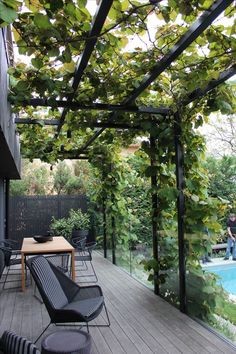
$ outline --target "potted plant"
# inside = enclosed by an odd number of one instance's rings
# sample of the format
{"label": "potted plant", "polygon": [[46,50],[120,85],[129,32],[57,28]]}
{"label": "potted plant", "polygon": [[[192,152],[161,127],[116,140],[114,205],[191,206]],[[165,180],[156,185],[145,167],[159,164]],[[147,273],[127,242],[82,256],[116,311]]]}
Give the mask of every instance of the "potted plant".
{"label": "potted plant", "polygon": [[62,236],[69,240],[71,239],[72,228],[70,224],[68,223],[68,219],[65,218],[57,219],[56,220],[54,216],[52,217],[52,221],[50,225],[50,229],[51,233],[55,236]]}
{"label": "potted plant", "polygon": [[69,213],[69,215],[68,222],[71,227],[72,233],[72,239],[76,237],[87,237],[89,232],[90,224],[90,217],[88,213],[84,212],[83,213],[81,209],[75,210],[71,209]]}

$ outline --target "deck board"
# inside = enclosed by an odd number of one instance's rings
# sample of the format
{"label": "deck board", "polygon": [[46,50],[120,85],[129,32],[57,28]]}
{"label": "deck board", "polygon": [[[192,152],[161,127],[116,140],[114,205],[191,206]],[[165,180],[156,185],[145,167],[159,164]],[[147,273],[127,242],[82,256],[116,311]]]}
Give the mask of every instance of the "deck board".
{"label": "deck board", "polygon": [[[99,281],[103,291],[111,322],[111,328],[93,327],[89,330],[93,339],[92,354],[150,354],[155,353],[168,354],[175,354],[182,353],[186,354],[199,353],[204,354],[215,353],[220,354],[225,353],[230,354],[236,353],[235,349],[230,346],[221,339],[190,318],[185,315],[159,297],[155,296],[151,290],[145,287],[120,269],[95,253],[94,258],[94,265],[96,269]],[[33,286],[29,286],[24,294],[19,290],[5,290],[0,293],[0,336],[5,329],[9,329],[34,341],[42,330],[49,322],[49,317],[44,306],[33,295]],[[61,329],[51,324],[45,335]],[[103,313],[94,323],[104,323],[105,317]],[[38,348],[41,342],[37,342]]]}

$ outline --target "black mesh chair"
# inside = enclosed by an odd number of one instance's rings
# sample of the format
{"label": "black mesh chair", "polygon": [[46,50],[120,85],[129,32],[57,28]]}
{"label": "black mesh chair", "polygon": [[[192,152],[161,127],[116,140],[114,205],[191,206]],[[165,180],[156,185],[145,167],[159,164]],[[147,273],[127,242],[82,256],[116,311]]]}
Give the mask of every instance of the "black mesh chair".
{"label": "black mesh chair", "polygon": [[[78,270],[76,277],[79,281],[79,283],[89,283],[94,282],[95,284],[98,280],[94,267],[92,263],[92,252],[95,248],[97,244],[98,243],[94,242],[86,243],[86,238],[77,238],[72,240],[72,243],[76,250],[75,257],[75,262],[76,262],[82,266],[78,266],[74,269]],[[90,266],[90,271],[87,264],[88,262]]]}
{"label": "black mesh chair", "polygon": [[13,266],[17,266],[21,265],[21,260],[11,247],[4,246],[0,246],[0,250],[4,253],[5,265],[7,269],[7,271],[5,275],[4,273],[5,279],[3,282],[3,290],[5,287],[6,283],[15,283],[16,281],[16,279],[10,279],[9,281],[8,276],[11,275],[21,275],[21,272],[19,268],[20,267],[16,268]]}
{"label": "black mesh chair", "polygon": [[4,354],[40,354],[40,352],[36,346],[25,338],[17,335],[14,333],[9,331],[5,331],[2,336],[0,340],[0,352]]}
{"label": "black mesh chair", "polygon": [[3,240],[0,240],[0,248],[1,246],[10,248],[12,251],[12,255],[21,255],[21,246],[19,242],[15,240],[7,239]]}
{"label": "black mesh chair", "polygon": [[56,324],[77,323],[83,323],[87,328],[88,333],[89,331],[89,327],[88,323],[98,317],[104,307],[107,318],[107,324],[97,324],[92,326],[100,327],[110,326],[110,323],[101,288],[97,285],[82,287],[78,285],[68,277],[60,270],[43,256],[37,256],[27,260],[28,269],[29,268],[50,317],[50,323],[39,336],[35,342],[39,339],[49,326],[52,323]]}
{"label": "black mesh chair", "polygon": [[5,268],[5,257],[4,253],[0,248],[0,279],[1,279],[3,272]]}
{"label": "black mesh chair", "polygon": [[[69,267],[69,254],[52,254],[54,255],[45,256],[45,258],[58,268],[60,270],[64,273],[66,274],[70,272]],[[34,296],[41,302],[43,301],[37,296],[36,291],[36,284],[35,282],[34,292]]]}

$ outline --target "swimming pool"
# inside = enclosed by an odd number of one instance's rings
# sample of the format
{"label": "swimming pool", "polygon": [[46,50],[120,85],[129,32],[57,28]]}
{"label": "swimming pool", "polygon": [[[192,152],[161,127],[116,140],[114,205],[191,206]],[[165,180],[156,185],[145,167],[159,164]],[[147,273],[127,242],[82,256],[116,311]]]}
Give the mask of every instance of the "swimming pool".
{"label": "swimming pool", "polygon": [[230,265],[211,266],[206,269],[208,272],[211,272],[216,274],[220,276],[222,278],[218,281],[219,285],[220,283],[224,289],[228,292],[234,295],[236,295],[236,264],[228,264]]}

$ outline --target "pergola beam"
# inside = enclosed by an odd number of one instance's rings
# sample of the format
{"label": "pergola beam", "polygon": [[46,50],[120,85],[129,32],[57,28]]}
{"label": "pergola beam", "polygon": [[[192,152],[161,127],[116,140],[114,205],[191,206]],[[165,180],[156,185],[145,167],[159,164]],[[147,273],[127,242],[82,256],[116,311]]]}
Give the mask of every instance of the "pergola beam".
{"label": "pergola beam", "polygon": [[88,147],[92,144],[92,142],[96,140],[99,135],[100,137],[100,134],[107,128],[102,128],[98,130],[97,130],[92,137],[90,137],[86,143],[80,148],[79,152],[80,154],[84,152],[87,148]]}
{"label": "pergola beam", "polygon": [[59,122],[59,120],[57,119],[39,119],[21,118],[15,118],[15,124],[28,124],[26,125],[32,124],[45,125],[54,126],[58,126]]}
{"label": "pergola beam", "polygon": [[198,88],[193,91],[189,94],[187,98],[182,101],[181,102],[182,105],[187,105],[195,100],[204,96],[210,91],[212,90],[222,83],[226,81],[233,76],[236,75],[236,64],[234,65],[225,71],[220,74],[218,79],[212,80],[209,82],[205,88],[205,89]]}
{"label": "pergola beam", "polygon": [[187,47],[202,34],[205,29],[210,26],[213,21],[234,1],[232,0],[219,0],[214,2],[212,6],[202,14],[180,39],[170,50],[157,64],[151,71],[151,73],[145,76],[141,83],[125,101],[124,104],[129,104],[133,102],[152,82],[156,80],[159,75],[167,69],[176,58],[180,56]]}
{"label": "pergola beam", "polygon": [[31,106],[35,107],[39,106],[46,107],[54,107],[52,108],[59,107],[66,108],[74,110],[96,110],[116,112],[125,112],[143,114],[143,113],[152,114],[168,115],[170,110],[166,107],[161,107],[139,106],[141,107],[133,106],[128,106],[112,104],[94,103],[87,105],[82,105],[76,102],[72,102],[61,100],[56,100],[52,101],[52,100],[34,98],[27,101],[23,102],[23,106]]}
{"label": "pergola beam", "polygon": [[[73,92],[68,97],[67,101],[72,102],[81,79],[86,68],[97,41],[98,36],[99,36],[108,14],[114,0],[102,0],[95,15],[94,21],[92,25],[92,28],[86,42],[85,48],[81,56],[74,74],[73,82],[72,84]],[[64,123],[65,119],[68,110],[69,109],[65,108],[62,113],[60,120],[60,124],[58,126],[57,131],[58,135],[61,129],[61,128]]]}
{"label": "pergola beam", "polygon": [[73,155],[66,153],[65,153],[62,155],[63,159],[78,160],[88,160],[89,158],[89,157],[85,155],[83,156],[77,155]]}
{"label": "pergola beam", "polygon": [[[190,93],[187,98],[180,102],[181,105],[187,105],[197,99],[202,97],[215,88],[236,74],[236,64],[231,67],[220,74],[218,79],[212,80],[208,83],[205,89],[198,88]],[[106,128],[123,129],[131,129],[142,130],[141,125],[135,125],[133,126],[127,123],[100,122],[94,122],[89,124],[90,127],[97,128],[101,128],[88,141],[88,142],[83,145],[80,150],[81,152],[85,150]],[[134,112],[135,109],[137,109],[137,113],[145,113],[141,110],[143,110],[147,113],[152,114],[168,114],[171,112],[169,108],[165,108],[143,107],[124,107],[119,105],[97,104],[92,105],[93,108],[89,108],[89,106],[79,106],[83,109],[107,109],[112,106],[115,110],[115,106],[122,111],[129,108],[129,112]],[[56,119],[30,119],[16,118],[15,121],[16,124],[38,124],[45,125],[58,126],[60,121]],[[31,99],[29,102],[30,105],[35,106],[49,106],[49,102],[44,99]],[[58,105],[63,104],[67,104],[67,101],[56,101]]]}
{"label": "pergola beam", "polygon": [[[89,122],[86,127],[97,128],[101,128],[99,127],[106,128],[125,129],[131,129],[142,130],[143,128],[139,125],[133,125],[126,123],[98,122]],[[16,124],[36,124],[43,125],[58,126],[60,122],[60,120],[56,119],[32,119],[16,118],[15,121]],[[86,126],[86,123],[83,123],[83,126]]]}
{"label": "pergola beam", "polygon": [[[128,105],[133,104],[133,102],[152,82],[156,80],[159,75],[167,69],[170,65],[192,42],[198,38],[207,27],[209,27],[214,20],[234,1],[232,0],[217,0],[212,6],[201,15],[184,35],[180,39],[173,47],[157,64],[148,75],[145,76],[141,83],[139,87],[135,89],[131,95],[123,103],[123,105]],[[93,137],[88,140],[81,149],[83,152],[97,137],[101,135],[104,130],[104,127],[96,132]],[[116,114],[115,112],[111,119]]]}

